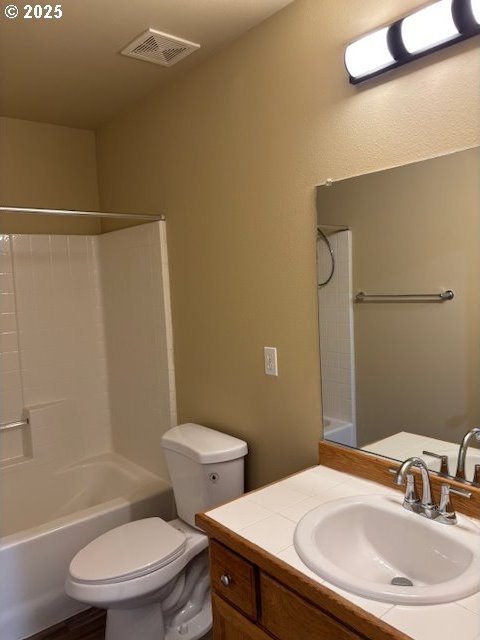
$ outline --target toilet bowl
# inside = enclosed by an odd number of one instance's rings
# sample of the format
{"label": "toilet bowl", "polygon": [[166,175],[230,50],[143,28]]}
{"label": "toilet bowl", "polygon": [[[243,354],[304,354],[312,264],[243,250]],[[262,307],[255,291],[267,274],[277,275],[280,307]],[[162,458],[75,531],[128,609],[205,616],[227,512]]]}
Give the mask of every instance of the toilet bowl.
{"label": "toilet bowl", "polygon": [[139,637],[145,640],[162,638],[161,633],[169,640],[176,638],[195,640],[208,631],[210,622],[208,560],[206,554],[208,542],[206,535],[177,519],[168,523],[158,518],[150,518],[123,525],[104,534],[85,547],[72,561],[66,583],[66,593],[73,598],[92,606],[108,609],[106,638],[116,640]]}
{"label": "toilet bowl", "polygon": [[247,452],[247,445],[242,441],[198,425],[188,424],[173,428],[164,435],[162,441],[180,518],[167,523],[160,518],[149,518],[122,525],[102,535],[83,548],[72,560],[65,586],[67,594],[77,600],[93,606],[107,609],[106,640],[196,640],[208,632],[212,625],[209,572],[207,551],[208,537],[194,526],[194,514],[239,495],[243,492],[243,459]]}

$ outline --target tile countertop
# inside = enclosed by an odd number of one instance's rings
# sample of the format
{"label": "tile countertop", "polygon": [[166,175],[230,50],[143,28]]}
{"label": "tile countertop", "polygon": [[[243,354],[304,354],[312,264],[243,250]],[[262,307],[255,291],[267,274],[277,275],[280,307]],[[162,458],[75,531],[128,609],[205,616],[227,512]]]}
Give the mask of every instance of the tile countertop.
{"label": "tile countertop", "polygon": [[[293,537],[296,525],[303,515],[322,503],[342,497],[370,494],[389,494],[397,496],[401,507],[402,494],[377,483],[363,480],[351,475],[322,466],[317,466],[275,483],[208,512],[208,516],[282,561],[290,565],[316,582],[329,588],[353,603],[417,640],[449,640],[456,638],[463,640],[480,640],[480,592],[466,599],[446,604],[430,606],[412,606],[394,605],[361,597],[340,589],[317,576],[300,559],[293,545]],[[468,518],[480,526],[480,521]]]}

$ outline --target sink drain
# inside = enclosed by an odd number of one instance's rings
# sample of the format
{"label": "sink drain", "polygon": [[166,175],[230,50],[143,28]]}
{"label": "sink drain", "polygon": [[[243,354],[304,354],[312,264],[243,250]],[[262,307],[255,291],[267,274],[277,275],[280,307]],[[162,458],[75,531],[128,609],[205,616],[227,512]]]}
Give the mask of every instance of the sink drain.
{"label": "sink drain", "polygon": [[407,578],[396,576],[398,577],[394,577],[391,581],[391,584],[395,586],[414,586],[412,581]]}

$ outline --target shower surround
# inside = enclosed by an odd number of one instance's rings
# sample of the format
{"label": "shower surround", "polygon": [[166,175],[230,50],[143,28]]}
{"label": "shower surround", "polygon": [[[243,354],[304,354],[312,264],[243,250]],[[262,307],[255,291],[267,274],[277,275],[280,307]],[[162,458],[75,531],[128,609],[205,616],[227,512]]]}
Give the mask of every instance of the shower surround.
{"label": "shower surround", "polygon": [[[94,455],[111,449],[111,428],[99,263],[99,240],[93,236],[2,235],[0,239],[2,254],[2,325],[1,342],[3,400],[0,419],[2,423],[18,420],[31,410],[31,428],[1,431],[0,459],[4,466],[31,459],[32,464],[66,464],[84,456]],[[50,413],[50,420],[36,422],[36,415]]]}
{"label": "shower surround", "polygon": [[[335,267],[333,276],[329,283],[318,289],[321,368],[323,415],[326,438],[356,447],[355,369],[352,276],[352,231],[346,230],[329,235],[329,241],[335,257]],[[318,282],[324,282],[331,269],[331,256],[325,244],[320,238],[317,242],[317,258]]]}
{"label": "shower surround", "polygon": [[[7,596],[9,605],[0,616],[0,637],[5,640],[19,640],[72,614],[72,602],[63,594],[63,579],[68,567],[68,561],[85,542],[120,522],[148,515],[171,517],[171,498],[159,445],[161,434],[176,422],[175,387],[166,246],[165,222],[158,222],[95,236],[0,235],[1,321],[1,424],[28,418],[28,426],[0,431],[0,509],[3,515],[0,532],[0,555],[2,566],[11,570],[0,572],[0,600]],[[24,557],[36,557],[34,572],[42,578],[33,582],[22,569]],[[98,482],[86,482],[88,469],[98,469]],[[134,468],[135,481],[120,481],[120,477],[130,477]],[[118,516],[105,517],[119,508]]]}

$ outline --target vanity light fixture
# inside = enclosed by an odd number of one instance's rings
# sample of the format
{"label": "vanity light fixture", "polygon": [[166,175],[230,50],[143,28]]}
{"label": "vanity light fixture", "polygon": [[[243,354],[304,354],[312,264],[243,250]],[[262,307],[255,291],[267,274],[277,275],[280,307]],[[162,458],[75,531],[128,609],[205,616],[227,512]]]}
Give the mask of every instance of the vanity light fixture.
{"label": "vanity light fixture", "polygon": [[395,22],[389,26],[379,29],[356,40],[347,47],[345,54],[345,64],[352,84],[357,84],[389,70],[403,65],[438,50],[480,34],[480,0],[439,0]]}
{"label": "vanity light fixture", "polygon": [[388,44],[388,27],[374,32],[352,43],[347,49],[345,55],[345,63],[351,76],[356,77],[361,77],[372,73],[373,72],[378,73],[384,69],[392,66],[396,62],[390,51]]}
{"label": "vanity light fixture", "polygon": [[400,28],[401,32],[401,38],[406,49],[409,54],[414,54],[429,50],[437,46],[442,43],[448,42],[459,35],[459,31],[455,23],[452,12],[453,5],[452,0],[443,0],[428,6],[421,10],[408,16],[402,20]]}

